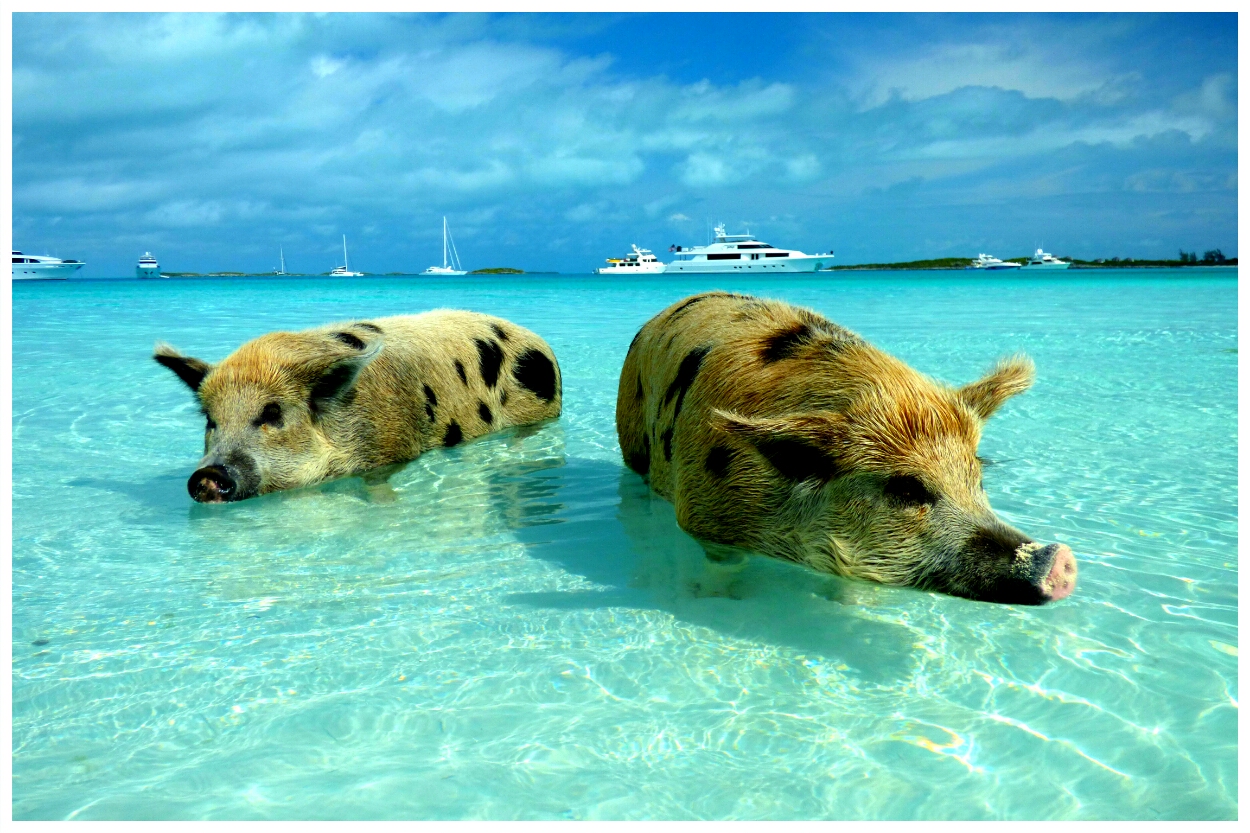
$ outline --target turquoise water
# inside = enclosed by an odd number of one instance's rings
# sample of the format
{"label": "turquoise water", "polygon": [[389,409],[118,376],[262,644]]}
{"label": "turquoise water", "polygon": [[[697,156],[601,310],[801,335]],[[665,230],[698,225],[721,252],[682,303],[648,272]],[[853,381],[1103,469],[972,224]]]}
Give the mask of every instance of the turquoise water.
{"label": "turquoise water", "polygon": [[[18,818],[1014,818],[1235,818],[1237,814],[1236,276],[1235,270],[1069,272],[1044,278],[933,273],[855,273],[758,280],[531,276],[513,279],[82,281],[13,285],[13,814]],[[986,487],[998,512],[1040,540],[1068,543],[1080,559],[1080,583],[1070,600],[1040,608],[1005,607],[842,580],[760,557],[749,561],[740,599],[696,597],[689,588],[703,568],[701,549],[675,526],[672,508],[621,466],[613,419],[617,374],[635,329],[671,301],[710,287],[754,293],[811,306],[941,380],[968,382],[1005,352],[1028,351],[1039,368],[1035,388],[1008,403],[985,429]],[[184,387],[148,357],[157,338],[209,360],[266,331],[441,307],[465,307],[507,317],[547,337],[564,369],[565,415],[535,432],[510,431],[421,457],[379,487],[355,478],[225,506],[194,506],[184,485],[200,454],[202,419]]]}

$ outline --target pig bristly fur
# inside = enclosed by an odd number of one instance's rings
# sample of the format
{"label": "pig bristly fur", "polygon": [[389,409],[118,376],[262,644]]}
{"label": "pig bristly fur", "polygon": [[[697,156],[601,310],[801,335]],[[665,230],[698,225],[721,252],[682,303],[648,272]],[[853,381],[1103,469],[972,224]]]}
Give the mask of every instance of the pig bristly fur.
{"label": "pig bristly fur", "polygon": [[977,448],[983,424],[1006,400],[1030,387],[1034,372],[1031,360],[1018,356],[1000,361],[984,378],[958,389],[935,381],[811,310],[732,293],[711,292],[681,300],[654,317],[634,336],[621,373],[615,418],[625,464],[647,478],[656,492],[674,503],[679,526],[708,545],[736,547],[800,563],[821,571],[889,584],[916,586],[981,600],[1034,604],[1065,597],[1075,584],[1076,564],[1067,546],[1038,544],[994,515],[983,489]]}
{"label": "pig bristly fur", "polygon": [[529,330],[500,318],[468,311],[436,310],[420,314],[340,323],[298,332],[273,332],[249,341],[216,365],[183,355],[167,344],[158,343],[153,358],[176,374],[195,394],[206,418],[205,455],[187,487],[196,501],[219,502],[302,486],[413,459],[431,448],[453,445],[500,429],[552,419],[561,413],[561,376],[556,358],[544,340]]}

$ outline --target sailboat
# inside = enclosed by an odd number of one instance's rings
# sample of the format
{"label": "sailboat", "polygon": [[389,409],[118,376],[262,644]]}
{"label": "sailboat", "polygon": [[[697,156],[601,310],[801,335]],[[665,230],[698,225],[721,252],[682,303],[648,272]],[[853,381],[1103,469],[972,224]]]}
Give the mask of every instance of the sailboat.
{"label": "sailboat", "polygon": [[285,268],[284,254],[281,245],[280,248],[280,265],[279,269],[274,272],[275,275],[286,275]]}
{"label": "sailboat", "polygon": [[347,250],[345,237],[344,233],[343,238],[344,259],[345,263],[343,267],[337,267],[329,273],[330,276],[343,277],[362,277],[364,273],[350,271],[348,264]]}
{"label": "sailboat", "polygon": [[[450,239],[447,223],[445,215],[443,221],[443,266],[429,266],[421,275],[464,275],[468,273],[462,268],[454,243],[454,239]],[[449,239],[450,241],[450,255],[451,259],[449,265]]]}

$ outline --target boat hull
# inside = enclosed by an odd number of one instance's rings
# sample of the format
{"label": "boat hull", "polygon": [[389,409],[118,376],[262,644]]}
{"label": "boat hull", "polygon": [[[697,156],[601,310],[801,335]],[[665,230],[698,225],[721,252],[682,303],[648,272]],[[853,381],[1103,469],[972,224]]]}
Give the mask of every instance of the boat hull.
{"label": "boat hull", "polygon": [[833,265],[833,256],[805,256],[803,257],[773,258],[754,260],[728,260],[706,261],[702,260],[676,261],[667,264],[664,273],[702,274],[781,273],[804,273],[815,272]]}
{"label": "boat hull", "polygon": [[80,263],[62,263],[56,264],[36,263],[12,264],[12,280],[65,280],[86,264]]}
{"label": "boat hull", "polygon": [[625,276],[643,274],[660,274],[666,272],[665,264],[659,263],[642,267],[601,267],[596,270],[597,274],[604,275],[620,275]]}
{"label": "boat hull", "polygon": [[1028,271],[1055,271],[1068,269],[1071,264],[1067,262],[1053,264],[1049,263],[1037,264],[1026,264],[1021,268]]}
{"label": "boat hull", "polygon": [[457,270],[449,268],[437,267],[430,267],[419,274],[426,276],[462,276],[467,274],[467,270]]}

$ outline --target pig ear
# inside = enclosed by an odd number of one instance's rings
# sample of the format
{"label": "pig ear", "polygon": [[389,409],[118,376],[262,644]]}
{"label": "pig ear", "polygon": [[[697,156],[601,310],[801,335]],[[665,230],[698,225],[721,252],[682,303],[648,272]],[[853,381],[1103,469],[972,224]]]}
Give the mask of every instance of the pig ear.
{"label": "pig ear", "polygon": [[323,370],[318,378],[313,382],[310,394],[310,406],[314,415],[320,414],[330,407],[349,399],[360,373],[376,356],[380,351],[380,344],[364,353],[339,359]]}
{"label": "pig ear", "polygon": [[212,369],[211,365],[199,359],[182,355],[179,351],[167,343],[163,342],[156,342],[153,357],[155,361],[168,368],[178,376],[192,391],[197,393],[204,379]]}
{"label": "pig ear", "polygon": [[1034,381],[1034,364],[1027,356],[1013,356],[999,361],[988,374],[976,382],[966,385],[958,390],[958,397],[983,421],[988,419],[1007,399],[1028,389]]}
{"label": "pig ear", "polygon": [[839,460],[838,450],[845,435],[843,421],[835,414],[797,414],[776,418],[750,418],[715,409],[710,422],[713,428],[746,441],[774,468],[783,476],[793,481],[816,480],[825,483],[844,474],[847,470]]}

